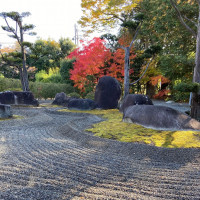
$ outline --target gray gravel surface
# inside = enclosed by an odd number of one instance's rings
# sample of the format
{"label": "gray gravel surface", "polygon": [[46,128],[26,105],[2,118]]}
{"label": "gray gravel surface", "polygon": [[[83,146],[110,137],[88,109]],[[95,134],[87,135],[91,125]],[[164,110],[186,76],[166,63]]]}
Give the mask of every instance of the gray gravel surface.
{"label": "gray gravel surface", "polygon": [[83,199],[139,199],[144,200],[165,199],[185,199],[200,200],[200,149],[171,149],[159,148],[143,144],[124,143],[116,141],[99,138],[83,131],[87,127],[94,123],[101,121],[100,117],[87,114],[65,113],[58,112],[56,108],[13,108],[14,114],[24,116],[24,119],[17,120],[0,121],[0,200],[57,200],[68,199],[72,200]]}

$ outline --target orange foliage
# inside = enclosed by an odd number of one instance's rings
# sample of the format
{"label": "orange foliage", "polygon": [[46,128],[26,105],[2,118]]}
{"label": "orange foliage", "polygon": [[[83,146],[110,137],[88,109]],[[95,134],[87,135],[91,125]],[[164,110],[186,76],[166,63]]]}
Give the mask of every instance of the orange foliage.
{"label": "orange foliage", "polygon": [[[70,58],[76,57],[76,61],[74,63],[73,70],[70,71],[71,74],[70,79],[74,81],[75,85],[75,87],[78,87],[83,93],[85,90],[85,86],[89,84],[91,80],[88,80],[88,76],[93,76],[93,83],[96,84],[101,77],[106,75],[109,76],[116,78],[117,80],[121,82],[123,81],[124,73],[124,59],[125,55],[124,50],[120,49],[113,53],[107,48],[106,48],[104,44],[104,40],[102,40],[99,38],[94,38],[94,39],[90,41],[85,45],[83,45],[82,49],[77,49],[71,53],[68,57],[68,58],[72,59]],[[131,52],[130,60],[131,58],[131,60],[136,57],[135,56],[133,52]]]}
{"label": "orange foliage", "polygon": [[165,83],[169,83],[171,81],[165,77],[161,75],[157,75],[159,76],[151,77],[150,79],[150,83],[154,86],[158,85],[158,83],[165,84]]}
{"label": "orange foliage", "polygon": [[165,99],[169,96],[170,90],[162,89],[164,90],[159,91],[158,94],[154,95],[153,98],[156,99]]}
{"label": "orange foliage", "polygon": [[2,54],[3,53],[10,53],[14,51],[15,51],[15,50],[9,47],[6,47],[0,50]]}

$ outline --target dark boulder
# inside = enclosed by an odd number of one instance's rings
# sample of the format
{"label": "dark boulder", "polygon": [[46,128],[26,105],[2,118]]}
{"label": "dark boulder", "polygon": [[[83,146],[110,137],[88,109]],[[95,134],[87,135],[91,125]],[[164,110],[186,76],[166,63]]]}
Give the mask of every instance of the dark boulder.
{"label": "dark boulder", "polygon": [[0,104],[15,104],[15,100],[14,93],[10,91],[5,91],[7,92],[0,92]]}
{"label": "dark boulder", "polygon": [[173,130],[186,129],[196,129],[200,130],[200,123],[194,119],[183,113],[169,107],[162,106],[146,105],[133,105],[135,106],[130,106],[125,110],[123,118],[123,121],[128,122],[136,123],[144,126],[149,128],[160,129],[169,129]]}
{"label": "dark boulder", "polygon": [[57,93],[53,102],[52,103],[52,104],[57,105],[65,106],[68,107],[69,100],[70,101],[74,99],[79,99],[74,97],[69,97],[63,92],[60,93]]}
{"label": "dark boulder", "polygon": [[68,109],[81,110],[91,110],[97,108],[97,105],[95,101],[88,99],[71,99],[68,104]]}
{"label": "dark boulder", "polygon": [[120,99],[121,93],[121,88],[119,83],[115,78],[108,76],[103,76],[99,81],[96,87],[95,94],[95,102],[97,103],[100,108],[105,109],[112,109],[117,108],[119,99]]}
{"label": "dark boulder", "polygon": [[123,100],[120,107],[120,112],[124,112],[129,106],[138,105],[153,105],[152,101],[151,100],[148,96],[140,94],[128,94]]}
{"label": "dark boulder", "polygon": [[10,105],[0,104],[0,118],[8,118],[12,117],[12,113],[11,106]]}
{"label": "dark boulder", "polygon": [[61,105],[68,104],[68,98],[64,92],[60,92],[62,93],[57,93],[53,102],[52,103],[52,104],[57,105]]}
{"label": "dark boulder", "polygon": [[34,97],[32,93],[33,92],[19,92],[7,91],[5,92],[1,92],[0,95],[0,103],[3,104],[9,104],[14,105],[12,104],[19,105],[17,104],[33,105],[38,106],[39,104],[39,103]]}
{"label": "dark boulder", "polygon": [[38,106],[39,104],[39,103],[34,97],[33,93],[31,92],[13,92],[15,99],[15,105],[16,103],[18,104],[33,105]]}

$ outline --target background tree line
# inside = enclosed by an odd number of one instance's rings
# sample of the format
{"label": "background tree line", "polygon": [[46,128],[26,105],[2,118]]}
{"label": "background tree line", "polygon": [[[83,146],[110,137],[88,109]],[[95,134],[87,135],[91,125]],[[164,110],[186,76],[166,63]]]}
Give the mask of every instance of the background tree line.
{"label": "background tree line", "polygon": [[[92,91],[97,80],[103,75],[111,75],[117,78],[121,83],[124,88],[125,95],[130,92],[141,92],[145,91],[150,94],[150,91],[160,84],[160,90],[164,89],[160,95],[166,95],[165,91],[170,91],[172,97],[176,100],[189,99],[189,93],[192,92],[194,98],[193,105],[198,103],[197,93],[199,80],[199,65],[200,61],[198,57],[199,49],[199,22],[198,24],[200,1],[198,0],[141,0],[128,0],[118,1],[112,0],[108,1],[92,0],[90,1],[82,0],[82,5],[83,15],[79,22],[85,30],[86,35],[95,30],[105,30],[109,28],[111,30],[118,27],[118,31],[117,35],[105,34],[101,36],[102,41],[93,39],[81,49],[75,49],[71,41],[64,39],[58,42],[51,40],[47,41],[39,40],[31,45],[22,43],[25,47],[26,61],[28,69],[34,66],[40,74],[36,75],[36,79],[45,82],[51,81],[60,82],[64,80],[68,83],[76,86],[83,95],[83,90]],[[17,66],[9,64],[5,61],[14,62],[20,64],[19,56],[22,56],[19,51],[12,51],[9,49],[7,53],[4,52],[1,58],[1,70],[4,76],[17,76],[17,70],[12,70]],[[54,78],[48,78],[50,69],[54,69]],[[94,60],[93,54],[98,55]]]}

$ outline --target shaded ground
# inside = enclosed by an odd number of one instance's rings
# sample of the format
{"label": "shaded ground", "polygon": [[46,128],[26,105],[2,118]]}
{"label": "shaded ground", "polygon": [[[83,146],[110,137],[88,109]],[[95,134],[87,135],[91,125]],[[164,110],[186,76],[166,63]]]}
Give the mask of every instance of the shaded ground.
{"label": "shaded ground", "polygon": [[21,120],[16,120],[0,121],[0,199],[11,200],[21,200],[42,199],[46,200],[75,199],[169,199],[200,199],[200,149],[171,149],[159,148],[142,144],[123,143],[118,141],[108,140],[92,136],[82,131],[93,123],[100,121],[99,117],[87,114],[65,113],[56,112],[57,108],[14,108],[14,114],[23,115],[25,118]]}

